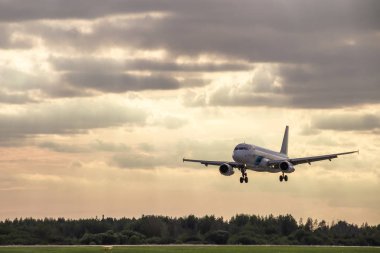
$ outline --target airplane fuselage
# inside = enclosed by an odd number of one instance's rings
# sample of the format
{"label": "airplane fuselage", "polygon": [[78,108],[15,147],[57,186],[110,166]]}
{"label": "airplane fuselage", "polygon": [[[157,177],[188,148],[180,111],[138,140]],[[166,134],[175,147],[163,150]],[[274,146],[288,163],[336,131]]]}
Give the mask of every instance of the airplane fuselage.
{"label": "airplane fuselage", "polygon": [[[267,149],[257,146],[249,144],[241,143],[236,146],[233,152],[232,157],[235,162],[242,163],[246,165],[246,169],[249,169],[254,171],[263,172],[269,172],[273,173],[282,172],[280,168],[272,166],[268,166],[268,161],[288,159],[288,156],[284,154]],[[285,173],[290,173],[294,172],[294,170],[290,170]]]}

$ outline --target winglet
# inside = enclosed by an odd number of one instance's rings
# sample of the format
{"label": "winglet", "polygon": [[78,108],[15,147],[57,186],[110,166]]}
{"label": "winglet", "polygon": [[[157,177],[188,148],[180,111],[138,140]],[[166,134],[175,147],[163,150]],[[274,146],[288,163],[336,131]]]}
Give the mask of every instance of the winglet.
{"label": "winglet", "polygon": [[287,155],[288,153],[288,140],[289,130],[289,126],[286,126],[284,135],[283,139],[280,153]]}

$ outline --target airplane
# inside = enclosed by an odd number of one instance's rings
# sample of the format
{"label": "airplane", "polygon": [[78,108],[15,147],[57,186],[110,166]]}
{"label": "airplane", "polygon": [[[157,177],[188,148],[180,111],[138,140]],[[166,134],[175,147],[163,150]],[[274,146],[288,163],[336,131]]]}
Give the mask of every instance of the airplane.
{"label": "airplane", "polygon": [[241,171],[240,183],[248,183],[247,170],[251,170],[259,172],[282,173],[279,177],[280,182],[288,181],[288,175],[285,174],[293,173],[295,170],[294,166],[301,164],[308,163],[310,166],[312,162],[327,160],[331,160],[341,155],[345,155],[355,153],[359,153],[359,150],[340,153],[331,154],[316,156],[296,158],[288,158],[288,148],[289,126],[286,126],[281,148],[280,152],[274,151],[254,145],[242,143],[238,144],[234,149],[232,154],[233,162],[200,160],[189,159],[183,158],[183,162],[193,162],[202,164],[206,166],[210,165],[219,166],[219,172],[225,176],[230,176],[234,174],[234,167]]}

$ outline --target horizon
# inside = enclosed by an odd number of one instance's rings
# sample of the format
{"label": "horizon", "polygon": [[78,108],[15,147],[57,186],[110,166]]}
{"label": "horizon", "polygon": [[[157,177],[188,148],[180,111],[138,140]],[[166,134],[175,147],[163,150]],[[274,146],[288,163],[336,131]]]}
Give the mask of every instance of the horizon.
{"label": "horizon", "polygon": [[335,224],[339,222],[345,222],[351,225],[355,225],[359,227],[366,225],[373,227],[379,226],[380,224],[371,224],[367,222],[364,222],[360,224],[355,223],[345,220],[339,219],[330,221],[325,219],[315,219],[312,217],[303,217],[297,218],[290,214],[286,214],[272,215],[274,214],[263,215],[240,213],[235,215],[228,218],[221,216],[217,216],[212,214],[208,214],[200,216],[197,216],[192,214],[180,216],[157,215],[155,214],[143,214],[138,217],[133,216],[133,217],[122,216],[118,217],[114,217],[102,215],[93,217],[83,217],[79,218],[61,217],[17,217],[13,219],[9,219],[7,218],[0,220],[0,222],[20,220],[31,219],[44,221],[45,219],[52,220],[56,220],[63,219],[67,221],[92,220],[96,220],[100,221],[108,219],[114,219],[118,220],[127,219],[140,219],[144,217],[151,217],[149,216],[158,217],[163,217],[173,219],[177,219],[186,218],[190,216],[194,216],[196,218],[200,219],[206,217],[215,217],[216,219],[221,218],[226,222],[230,222],[234,217],[242,215],[251,216],[256,216],[260,218],[267,218],[271,216],[277,218],[281,216],[285,216],[289,215],[293,217],[299,226],[303,224],[310,218],[314,221],[317,220],[318,222],[325,221],[327,226],[330,227]]}

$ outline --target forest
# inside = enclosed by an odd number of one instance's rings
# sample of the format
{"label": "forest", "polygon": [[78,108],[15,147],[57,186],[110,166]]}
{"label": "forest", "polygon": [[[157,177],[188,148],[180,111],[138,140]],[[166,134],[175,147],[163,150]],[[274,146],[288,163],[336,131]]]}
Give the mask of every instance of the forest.
{"label": "forest", "polygon": [[93,245],[112,245],[119,244],[124,245],[147,244],[202,244],[263,245],[267,244],[282,245],[346,245],[369,246],[380,246],[380,225],[372,226],[365,223],[359,226],[355,224],[350,224],[345,221],[334,221],[329,223],[323,220],[319,221],[309,218],[305,221],[301,219],[297,222],[292,215],[266,216],[240,214],[226,220],[221,217],[210,216],[198,217],[191,215],[184,217],[172,217],[148,215],[137,218],[107,218],[73,219],[57,218],[59,219],[47,218],[43,219],[23,218],[0,221],[0,245],[43,245],[47,244],[68,245],[74,244]]}

